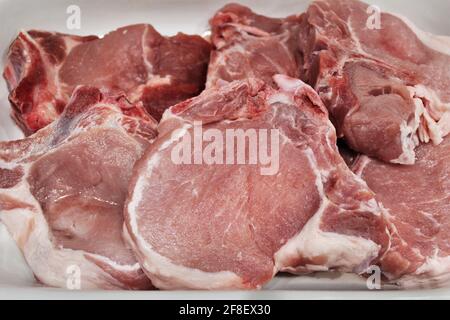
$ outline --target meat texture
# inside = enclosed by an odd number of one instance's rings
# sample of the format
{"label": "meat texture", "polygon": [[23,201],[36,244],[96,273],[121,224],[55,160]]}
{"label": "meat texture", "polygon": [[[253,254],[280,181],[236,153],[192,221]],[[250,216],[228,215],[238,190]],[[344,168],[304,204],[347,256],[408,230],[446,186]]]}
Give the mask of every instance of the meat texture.
{"label": "meat texture", "polygon": [[27,262],[39,281],[49,286],[88,289],[100,288],[107,289],[142,289],[150,287],[150,283],[122,238],[123,220],[123,206],[133,165],[156,135],[156,121],[149,116],[141,105],[131,105],[121,96],[108,94],[92,87],[78,87],[61,117],[50,125],[24,140],[0,143],[0,218],[22,251]]}
{"label": "meat texture", "polygon": [[[165,289],[243,289],[259,288],[267,282],[279,271],[298,273],[331,270],[361,272],[388,247],[388,235],[382,211],[364,182],[352,173],[340,156],[336,146],[336,134],[325,108],[314,90],[300,81],[279,74],[274,80],[280,88],[276,90],[259,80],[251,79],[232,82],[223,86],[206,90],[198,97],[177,105],[168,110],[158,128],[159,136],[135,167],[125,210],[127,237],[145,271],[155,286]],[[272,150],[273,160],[279,163],[272,172],[264,172],[269,166],[267,161],[250,161],[256,142],[259,138],[259,150]],[[228,135],[237,144],[220,143]],[[193,149],[192,153],[178,151],[181,145]],[[245,135],[246,142],[239,142],[239,132]],[[179,163],[176,157],[183,153],[184,162]],[[203,141],[198,132],[199,122],[203,131]]]}
{"label": "meat texture", "polygon": [[274,84],[272,78],[276,74],[284,74],[298,79],[301,66],[298,45],[298,40],[300,20],[296,15],[283,19],[271,18],[256,14],[246,7],[236,4],[229,4],[217,12],[210,22],[212,33],[212,42],[214,47],[209,68],[207,86],[211,87],[222,80],[226,81],[241,80],[252,77]]}
{"label": "meat texture", "polygon": [[64,109],[74,89],[79,85],[85,85],[124,91],[132,102],[142,102],[149,113],[158,121],[166,108],[183,100],[199,94],[204,88],[210,52],[210,44],[201,37],[181,34],[171,37],[163,37],[152,26],[143,24],[123,27],[100,38],[94,36],[82,37],[33,30],[26,32],[21,32],[10,48],[7,64],[4,73],[10,92],[9,98],[13,108],[13,117],[28,135],[54,121]]}
{"label": "meat texture", "polygon": [[347,0],[325,0],[313,2],[302,20],[300,42],[304,57],[303,79],[316,88],[329,111],[337,128],[339,137],[344,137],[352,149],[387,162],[412,165],[415,161],[415,148],[421,143],[433,142],[438,145],[450,131],[450,41],[446,38],[436,36],[420,31],[405,19],[388,13],[377,14],[377,10],[359,1]]}
{"label": "meat texture", "polygon": [[405,287],[434,287],[448,284],[450,279],[450,137],[448,137],[438,147],[430,144],[419,146],[417,150],[417,160],[414,166],[404,166],[385,163],[365,156],[359,158],[354,166],[354,170],[366,181],[371,189],[376,193],[376,197],[389,212],[389,219],[392,224],[392,242],[391,247],[381,260],[382,270],[390,281]]}

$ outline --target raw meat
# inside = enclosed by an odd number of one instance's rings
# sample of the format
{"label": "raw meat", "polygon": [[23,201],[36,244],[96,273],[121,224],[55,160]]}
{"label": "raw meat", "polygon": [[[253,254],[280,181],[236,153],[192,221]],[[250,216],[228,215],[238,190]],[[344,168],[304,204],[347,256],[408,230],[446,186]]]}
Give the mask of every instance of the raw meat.
{"label": "raw meat", "polygon": [[450,279],[450,137],[447,137],[438,147],[430,144],[422,145],[417,148],[417,160],[414,166],[405,166],[390,164],[365,157],[359,158],[353,169],[368,183],[371,189],[376,193],[376,197],[389,212],[389,218],[393,225],[392,242],[391,247],[382,259],[380,264],[384,273],[390,281],[406,287],[429,286],[433,287],[445,285]]}
{"label": "raw meat", "polygon": [[241,80],[251,77],[261,79],[269,83],[273,83],[272,77],[276,74],[283,74],[299,79],[301,66],[298,45],[298,38],[300,21],[298,17],[294,16],[283,19],[270,18],[255,14],[249,8],[236,4],[229,4],[217,12],[210,22],[212,33],[212,42],[214,46],[208,73],[207,87],[214,86],[217,82],[222,80],[226,81]]}
{"label": "raw meat", "polygon": [[163,37],[150,25],[141,24],[121,28],[105,36],[101,39],[93,36],[87,37],[80,37],[56,33],[37,31],[21,32],[11,46],[4,74],[10,91],[10,101],[13,107],[13,117],[28,135],[54,121],[63,110],[76,86],[85,85],[124,91],[132,102],[142,101],[148,112],[158,121],[166,108],[185,99],[199,94],[204,87],[210,52],[210,44],[200,37],[181,34],[171,37]]}
{"label": "raw meat", "polygon": [[[156,121],[148,115],[142,105],[130,105],[123,96],[104,93],[93,87],[81,87],[77,89],[61,117],[55,122],[26,139],[17,141],[0,143],[0,218],[17,243],[38,280],[47,285],[58,287],[70,287],[73,280],[75,288],[78,282],[82,289],[102,288],[107,289],[140,289],[149,288],[151,284],[138,265],[133,254],[122,239],[123,219],[123,206],[133,165],[156,134]],[[81,282],[76,279],[79,274]]]}
{"label": "raw meat", "polygon": [[434,36],[420,31],[405,19],[386,13],[381,13],[378,27],[376,10],[361,2],[350,0],[325,0],[314,2],[309,8],[302,21],[302,33],[300,40],[305,62],[303,76],[304,80],[316,88],[329,110],[337,129],[339,137],[344,137],[352,149],[387,162],[406,164],[413,164],[415,160],[415,148],[418,144],[432,142],[438,145],[450,131],[450,42],[447,38]]}
{"label": "raw meat", "polygon": [[[361,272],[387,248],[389,239],[382,211],[364,182],[352,173],[338,153],[335,130],[328,119],[328,113],[314,90],[300,81],[280,75],[274,78],[280,89],[276,90],[259,80],[251,79],[238,81],[205,90],[200,96],[177,105],[168,110],[158,128],[159,136],[135,167],[125,211],[126,234],[138,259],[155,286],[164,289],[216,289],[259,288],[268,281],[279,271],[298,273],[329,270]],[[267,172],[269,160],[250,162],[252,146],[250,142],[239,145],[239,138],[236,144],[218,145],[213,148],[206,141],[218,141],[231,131],[251,135],[252,129],[259,138],[259,150],[266,148],[278,164],[278,170]],[[190,153],[184,153],[185,161],[180,163],[177,158],[181,141],[188,141],[184,146],[194,147],[194,163]],[[200,121],[204,136],[197,133]],[[203,148],[203,164],[199,151],[199,146]],[[217,157],[215,161],[208,160],[208,154]],[[263,136],[271,132],[270,142]],[[239,161],[239,155],[248,155]]]}

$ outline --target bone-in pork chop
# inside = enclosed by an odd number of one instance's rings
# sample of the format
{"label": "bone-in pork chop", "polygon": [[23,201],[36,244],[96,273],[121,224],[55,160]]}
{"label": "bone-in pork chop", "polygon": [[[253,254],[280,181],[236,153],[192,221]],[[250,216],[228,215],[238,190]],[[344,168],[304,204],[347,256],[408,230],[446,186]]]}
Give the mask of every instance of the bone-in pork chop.
{"label": "bone-in pork chop", "polygon": [[385,163],[365,156],[360,157],[354,166],[355,172],[359,173],[375,193],[378,200],[389,211],[389,219],[392,224],[392,246],[382,259],[380,264],[384,273],[391,282],[407,287],[415,287],[419,286],[428,287],[442,286],[450,281],[450,138],[447,137],[440,145],[436,146],[429,144],[417,147],[417,159],[415,164],[411,166],[405,166]]}
{"label": "bone-in pork chop", "polygon": [[386,13],[379,13],[378,9],[361,2],[352,0],[318,0],[310,6],[302,21],[300,44],[304,58],[304,66],[303,79],[317,90],[329,110],[337,129],[339,137],[344,137],[348,145],[354,150],[387,162],[412,165],[415,161],[415,148],[421,143],[433,142],[438,145],[450,131],[450,42],[447,38],[439,37],[420,31],[405,19]]}
{"label": "bone-in pork chop", "polygon": [[156,135],[156,121],[149,116],[141,105],[131,105],[121,96],[106,94],[93,87],[81,87],[76,90],[62,116],[55,122],[24,140],[0,143],[0,218],[22,251],[27,262],[39,281],[50,286],[69,288],[140,289],[149,288],[151,284],[140,268],[133,254],[122,239],[123,219],[123,206],[133,165]]}
{"label": "bone-in pork chop", "polygon": [[257,78],[273,85],[272,77],[276,74],[282,74],[296,78],[300,77],[301,66],[298,45],[300,19],[296,16],[292,16],[285,19],[271,18],[256,14],[246,7],[236,4],[229,4],[218,11],[210,21],[212,33],[211,39],[214,47],[212,53],[208,73],[207,87],[212,86],[221,81],[243,80],[250,77]]}
{"label": "bone-in pork chop", "polygon": [[126,206],[126,233],[139,261],[154,285],[164,289],[192,288],[197,289],[214,289],[259,288],[271,279],[279,270],[297,273],[330,270],[362,272],[388,247],[388,235],[382,210],[365,183],[350,171],[337,150],[335,130],[328,118],[328,113],[314,90],[299,80],[279,75],[274,78],[280,89],[276,90],[262,81],[253,79],[238,81],[206,90],[199,96],[168,109],[159,126],[159,136],[136,166]]}
{"label": "bone-in pork chop", "polygon": [[85,85],[124,91],[132,102],[143,102],[146,109],[158,121],[165,109],[177,103],[200,93],[204,88],[210,52],[210,44],[199,36],[192,36],[181,34],[171,37],[163,37],[152,26],[142,24],[124,27],[110,33],[100,39],[94,36],[83,37],[32,30],[27,32],[21,32],[11,46],[4,74],[10,93],[9,98],[13,108],[13,117],[27,134],[34,132],[55,120],[64,109],[74,89],[79,85]]}

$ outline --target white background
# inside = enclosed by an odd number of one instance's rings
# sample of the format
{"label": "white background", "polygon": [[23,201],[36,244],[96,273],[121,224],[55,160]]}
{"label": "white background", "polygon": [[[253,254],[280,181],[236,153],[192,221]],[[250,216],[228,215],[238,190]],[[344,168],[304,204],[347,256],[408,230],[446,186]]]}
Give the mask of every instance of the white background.
{"label": "white background", "polygon": [[[208,20],[214,12],[229,1],[217,0],[86,0],[0,0],[0,50],[2,70],[8,47],[20,29],[39,29],[86,35],[91,34],[102,35],[121,26],[137,23],[150,23],[163,34],[170,35],[179,32],[203,34],[208,29]],[[102,292],[98,291],[84,292],[72,292],[49,288],[43,288],[36,284],[32,275],[20,253],[2,225],[0,223],[0,298],[63,298],[86,299],[94,298],[115,299],[237,299],[241,298],[256,299],[318,299],[343,299],[347,298],[360,299],[370,298],[375,299],[407,298],[411,299],[434,298],[450,298],[450,289],[408,291],[388,290],[375,292],[366,290],[365,281],[350,275],[325,274],[312,277],[296,277],[282,276],[275,279],[261,292],[124,292]],[[380,6],[383,11],[389,11],[406,16],[422,29],[437,34],[450,36],[450,0],[432,0],[422,1],[400,0],[367,1]],[[309,0],[290,0],[250,1],[241,0],[240,3],[250,6],[257,12],[271,16],[285,16],[303,11],[307,6]],[[0,80],[0,141],[20,138],[21,134],[9,117],[10,108],[7,98],[6,84]],[[81,30],[71,31],[66,29],[67,7],[74,4],[81,7]]]}

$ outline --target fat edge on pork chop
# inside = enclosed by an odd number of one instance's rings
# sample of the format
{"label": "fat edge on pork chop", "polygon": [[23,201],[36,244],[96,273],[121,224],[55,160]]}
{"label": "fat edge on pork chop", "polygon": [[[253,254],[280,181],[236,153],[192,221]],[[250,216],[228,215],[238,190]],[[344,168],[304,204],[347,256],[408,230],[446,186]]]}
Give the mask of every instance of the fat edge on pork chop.
{"label": "fat edge on pork chop", "polygon": [[[246,289],[259,288],[269,281],[280,270],[299,274],[317,271],[337,270],[361,273],[383,253],[389,245],[389,237],[382,210],[365,183],[349,170],[337,151],[335,130],[328,119],[328,113],[314,90],[300,81],[280,75],[274,78],[280,89],[275,90],[260,80],[251,79],[238,81],[208,89],[199,96],[177,105],[166,112],[159,126],[159,136],[135,167],[125,208],[126,236],[144,270],[156,287],[163,289]],[[190,139],[199,121],[206,135],[219,137],[228,130],[274,130],[279,132],[279,170],[272,175],[261,175],[261,165],[219,164],[175,164],[172,156],[179,143]],[[223,154],[225,146],[215,149],[216,154]],[[207,151],[207,144],[200,142]]]}

